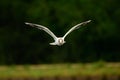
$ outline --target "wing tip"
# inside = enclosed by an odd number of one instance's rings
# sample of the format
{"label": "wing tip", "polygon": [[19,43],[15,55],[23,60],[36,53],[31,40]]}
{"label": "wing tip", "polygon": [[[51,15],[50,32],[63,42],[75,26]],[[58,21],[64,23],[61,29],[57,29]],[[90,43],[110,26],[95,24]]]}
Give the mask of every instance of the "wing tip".
{"label": "wing tip", "polygon": [[87,21],[88,23],[92,21],[90,20]]}
{"label": "wing tip", "polygon": [[29,25],[31,23],[25,22],[26,25]]}

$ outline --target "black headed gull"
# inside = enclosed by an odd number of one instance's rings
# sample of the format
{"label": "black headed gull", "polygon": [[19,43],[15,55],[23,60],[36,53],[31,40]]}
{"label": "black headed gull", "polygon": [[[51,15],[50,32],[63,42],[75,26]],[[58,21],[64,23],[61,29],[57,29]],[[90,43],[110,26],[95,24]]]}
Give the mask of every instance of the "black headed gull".
{"label": "black headed gull", "polygon": [[90,20],[87,21],[83,22],[78,24],[74,26],[62,37],[56,37],[53,32],[50,31],[47,27],[40,25],[26,22],[26,23],[24,24],[29,25],[33,27],[35,27],[41,30],[43,30],[53,37],[53,40],[54,38],[55,42],[49,44],[52,45],[56,45],[60,46],[64,44],[66,42],[64,40],[67,35],[73,31],[88,23],[92,21]]}

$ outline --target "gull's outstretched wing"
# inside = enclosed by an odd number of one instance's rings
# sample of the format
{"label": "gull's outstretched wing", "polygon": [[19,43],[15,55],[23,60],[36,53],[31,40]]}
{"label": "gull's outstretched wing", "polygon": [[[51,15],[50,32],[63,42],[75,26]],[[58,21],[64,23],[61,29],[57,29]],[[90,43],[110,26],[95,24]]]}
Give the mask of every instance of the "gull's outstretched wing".
{"label": "gull's outstretched wing", "polygon": [[53,32],[51,32],[48,28],[41,25],[30,23],[26,22],[24,23],[33,27],[35,27],[41,30],[43,30],[53,37],[54,39],[55,41],[57,37],[55,36]]}
{"label": "gull's outstretched wing", "polygon": [[70,33],[75,30],[88,23],[92,21],[90,20],[83,22],[76,25],[71,28],[63,37],[64,38]]}

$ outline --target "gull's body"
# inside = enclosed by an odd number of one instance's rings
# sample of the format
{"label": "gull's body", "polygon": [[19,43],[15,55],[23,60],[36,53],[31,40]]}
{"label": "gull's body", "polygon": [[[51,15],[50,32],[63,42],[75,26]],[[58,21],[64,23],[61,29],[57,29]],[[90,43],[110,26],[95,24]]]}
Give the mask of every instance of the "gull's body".
{"label": "gull's body", "polygon": [[92,20],[89,20],[78,24],[74,26],[62,37],[56,37],[53,32],[51,32],[48,28],[41,25],[30,23],[26,23],[28,22],[24,23],[33,27],[35,27],[41,30],[43,30],[49,34],[51,36],[52,36],[55,42],[49,44],[52,45],[56,45],[60,46],[64,44],[66,42],[64,40],[67,35],[73,31],[88,23]]}

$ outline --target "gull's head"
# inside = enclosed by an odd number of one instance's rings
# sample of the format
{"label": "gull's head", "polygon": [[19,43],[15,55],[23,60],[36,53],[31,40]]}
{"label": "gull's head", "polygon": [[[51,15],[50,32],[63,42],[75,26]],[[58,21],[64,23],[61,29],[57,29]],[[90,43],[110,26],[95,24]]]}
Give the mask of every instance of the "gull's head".
{"label": "gull's head", "polygon": [[56,45],[60,46],[64,44],[65,42],[63,37],[58,37],[60,38],[56,38],[55,42],[49,44],[52,45]]}
{"label": "gull's head", "polygon": [[58,45],[60,46],[64,44],[65,43],[64,38],[58,38]]}

